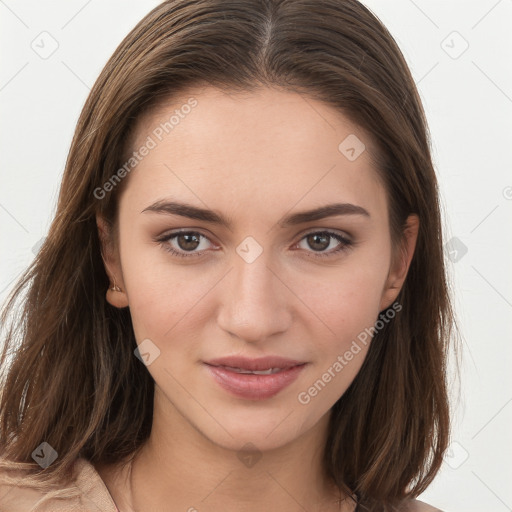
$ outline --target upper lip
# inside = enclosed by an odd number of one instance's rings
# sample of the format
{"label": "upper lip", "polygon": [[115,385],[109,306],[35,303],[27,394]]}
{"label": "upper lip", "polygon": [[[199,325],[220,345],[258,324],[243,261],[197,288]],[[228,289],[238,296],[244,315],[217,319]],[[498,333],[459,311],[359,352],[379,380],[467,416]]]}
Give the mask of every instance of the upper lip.
{"label": "upper lip", "polygon": [[239,356],[228,356],[207,361],[204,363],[214,366],[223,366],[242,369],[252,371],[261,371],[273,368],[277,368],[284,369],[304,364],[306,362],[289,359],[277,356],[269,356],[258,358],[250,358]]}

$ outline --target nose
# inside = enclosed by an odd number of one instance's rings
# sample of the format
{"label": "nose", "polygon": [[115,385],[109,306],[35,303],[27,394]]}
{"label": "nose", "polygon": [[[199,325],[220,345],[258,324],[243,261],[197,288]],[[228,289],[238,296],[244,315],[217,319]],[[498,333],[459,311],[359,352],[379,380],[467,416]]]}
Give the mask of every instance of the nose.
{"label": "nose", "polygon": [[222,283],[221,304],[217,320],[220,327],[232,335],[250,343],[257,343],[289,329],[292,321],[293,293],[285,286],[286,279],[268,260],[264,251],[256,260],[250,263],[235,255],[233,267]]}

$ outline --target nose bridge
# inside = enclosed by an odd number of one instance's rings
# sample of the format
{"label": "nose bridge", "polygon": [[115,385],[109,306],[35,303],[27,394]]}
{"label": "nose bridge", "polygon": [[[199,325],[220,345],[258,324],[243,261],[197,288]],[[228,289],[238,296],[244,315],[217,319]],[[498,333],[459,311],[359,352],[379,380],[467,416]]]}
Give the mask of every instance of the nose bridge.
{"label": "nose bridge", "polygon": [[256,341],[268,337],[277,332],[286,330],[290,316],[287,310],[285,288],[274,274],[273,266],[269,252],[261,250],[256,251],[256,247],[249,240],[248,245],[240,244],[233,259],[233,269],[229,274],[225,287],[220,314],[218,321],[222,328],[247,341]]}

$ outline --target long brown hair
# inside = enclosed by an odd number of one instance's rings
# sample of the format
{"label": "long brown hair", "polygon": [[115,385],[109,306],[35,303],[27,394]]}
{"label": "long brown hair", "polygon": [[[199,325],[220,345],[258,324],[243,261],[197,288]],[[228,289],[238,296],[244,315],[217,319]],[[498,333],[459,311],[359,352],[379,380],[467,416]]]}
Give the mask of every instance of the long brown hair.
{"label": "long brown hair", "polygon": [[[401,51],[378,17],[355,0],[174,0],[163,2],[142,19],[117,48],[96,81],[80,116],[66,163],[56,214],[40,251],[15,288],[3,310],[4,347],[1,356],[0,436],[2,467],[32,470],[25,484],[44,485],[65,481],[79,455],[94,463],[116,463],[135,453],[149,436],[152,422],[154,383],[146,367],[132,354],[137,345],[128,308],[116,309],[104,299],[109,280],[105,272],[95,218],[99,212],[115,227],[119,193],[129,177],[99,200],[97,191],[124,165],[128,141],[138,118],[149,109],[191,86],[201,84],[242,91],[264,86],[277,87],[319,100],[338,110],[368,133],[376,149],[372,156],[387,191],[393,244],[399,244],[408,214],[418,214],[420,227],[414,256],[398,300],[404,309],[375,334],[363,366],[348,390],[334,405],[324,459],[326,471],[340,487],[356,494],[361,505],[383,510],[406,497],[416,497],[430,484],[440,467],[449,438],[449,414],[446,373],[447,351],[455,324],[444,263],[441,218],[437,183],[430,152],[430,135],[419,95]],[[44,441],[58,452],[57,460],[42,471],[30,455]]]}

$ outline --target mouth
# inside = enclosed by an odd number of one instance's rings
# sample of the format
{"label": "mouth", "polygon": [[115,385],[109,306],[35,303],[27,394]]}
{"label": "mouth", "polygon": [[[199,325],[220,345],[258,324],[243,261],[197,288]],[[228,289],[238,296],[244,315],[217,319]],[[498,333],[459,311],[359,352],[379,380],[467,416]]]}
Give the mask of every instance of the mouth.
{"label": "mouth", "polygon": [[[232,357],[221,360],[215,360],[204,363],[209,374],[220,387],[236,397],[251,400],[263,400],[273,397],[296,380],[304,368],[308,363],[280,358],[245,359]],[[230,364],[220,364],[226,362]]]}
{"label": "mouth", "polygon": [[239,370],[242,372],[267,372],[275,370],[283,370],[306,363],[303,361],[291,359],[278,356],[268,356],[257,358],[251,358],[240,356],[229,356],[221,358],[214,359],[204,362],[212,366],[229,368],[235,370]]}
{"label": "mouth", "polygon": [[278,373],[288,368],[270,368],[266,370],[249,370],[245,369],[226,366],[215,366],[218,368],[223,368],[230,371],[243,374],[264,375],[268,375]]}

